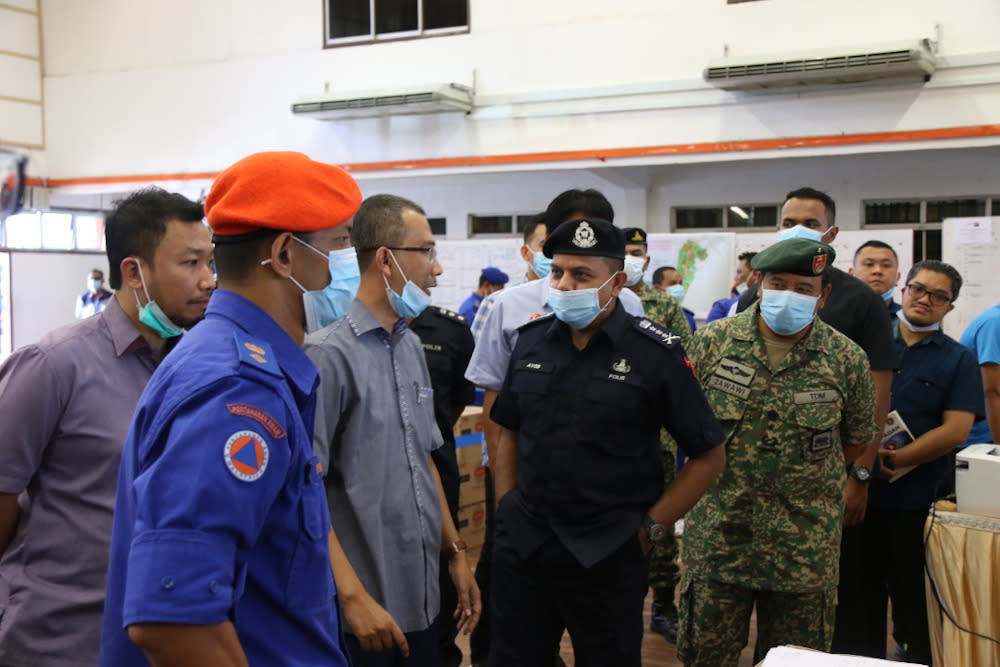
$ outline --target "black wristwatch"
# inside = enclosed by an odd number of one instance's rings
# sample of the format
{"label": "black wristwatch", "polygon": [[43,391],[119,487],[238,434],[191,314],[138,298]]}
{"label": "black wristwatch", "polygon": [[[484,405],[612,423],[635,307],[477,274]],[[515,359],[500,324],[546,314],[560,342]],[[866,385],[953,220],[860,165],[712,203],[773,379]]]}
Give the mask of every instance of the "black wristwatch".
{"label": "black wristwatch", "polygon": [[652,544],[658,544],[664,541],[668,535],[668,529],[665,525],[655,522],[648,514],[643,518],[642,526],[646,531],[648,541]]}
{"label": "black wristwatch", "polygon": [[853,477],[858,481],[863,483],[867,483],[871,480],[872,474],[871,469],[865,466],[854,466],[852,463],[848,468],[848,474]]}

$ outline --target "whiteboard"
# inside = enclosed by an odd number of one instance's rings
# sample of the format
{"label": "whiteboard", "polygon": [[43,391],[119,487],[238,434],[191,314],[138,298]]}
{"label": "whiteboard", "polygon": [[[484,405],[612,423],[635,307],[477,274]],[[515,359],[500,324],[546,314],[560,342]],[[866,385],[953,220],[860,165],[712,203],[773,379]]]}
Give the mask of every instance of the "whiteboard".
{"label": "whiteboard", "polygon": [[438,286],[431,290],[431,300],[434,304],[454,310],[458,309],[461,304],[478,286],[479,277],[483,268],[490,267],[498,268],[510,276],[509,286],[523,282],[527,266],[519,253],[524,241],[519,237],[504,238],[473,240],[440,240],[436,242],[437,256],[444,272],[438,278]]}
{"label": "whiteboard", "polygon": [[1000,302],[1000,229],[1000,217],[983,217],[979,218],[952,218],[942,221],[942,260],[956,268],[963,278],[963,286],[958,299],[954,303],[955,308],[946,317],[943,324],[947,333],[957,339],[978,315]]}

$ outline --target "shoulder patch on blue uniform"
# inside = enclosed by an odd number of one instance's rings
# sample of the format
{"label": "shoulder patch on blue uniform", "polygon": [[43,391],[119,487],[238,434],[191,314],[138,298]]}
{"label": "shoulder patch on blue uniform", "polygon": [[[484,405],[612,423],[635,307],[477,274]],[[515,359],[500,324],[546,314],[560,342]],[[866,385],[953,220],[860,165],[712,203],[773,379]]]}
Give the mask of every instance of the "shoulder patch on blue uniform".
{"label": "shoulder patch on blue uniform", "polygon": [[234,335],[241,366],[248,366],[280,378],[284,376],[273,355],[270,345],[263,341],[252,337],[237,330]]}
{"label": "shoulder patch on blue uniform", "polygon": [[680,336],[664,328],[645,318],[635,318],[633,321],[634,328],[640,332],[658,342],[665,347],[669,348],[673,348],[677,346],[681,340]]}
{"label": "shoulder patch on blue uniform", "polygon": [[269,460],[269,448],[264,438],[254,431],[244,430],[233,433],[226,441],[223,454],[225,463],[230,472],[238,479],[245,482],[254,482],[264,474]]}
{"label": "shoulder patch on blue uniform", "polygon": [[466,325],[467,321],[465,317],[456,312],[440,306],[431,306],[440,315]]}
{"label": "shoulder patch on blue uniform", "polygon": [[555,317],[554,313],[543,314],[536,313],[531,316],[527,322],[518,327],[518,331],[520,331],[544,322],[552,322]]}

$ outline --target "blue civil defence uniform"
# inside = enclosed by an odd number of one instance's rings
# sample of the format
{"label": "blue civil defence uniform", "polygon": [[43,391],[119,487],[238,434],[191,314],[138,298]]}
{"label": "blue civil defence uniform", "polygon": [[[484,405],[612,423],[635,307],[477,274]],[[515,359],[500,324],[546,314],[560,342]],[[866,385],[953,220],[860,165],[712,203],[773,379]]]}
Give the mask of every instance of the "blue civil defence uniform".
{"label": "blue civil defence uniform", "polygon": [[348,665],[339,618],[339,607],[326,543],[330,524],[321,471],[311,449],[318,377],[315,366],[276,322],[255,305],[230,291],[215,291],[204,320],[191,330],[157,369],[141,398],[123,451],[114,519],[100,660],[101,667],[148,665],[141,651],[129,641],[125,628],[131,624],[159,622],[208,625],[231,621],[251,665],[285,666]]}

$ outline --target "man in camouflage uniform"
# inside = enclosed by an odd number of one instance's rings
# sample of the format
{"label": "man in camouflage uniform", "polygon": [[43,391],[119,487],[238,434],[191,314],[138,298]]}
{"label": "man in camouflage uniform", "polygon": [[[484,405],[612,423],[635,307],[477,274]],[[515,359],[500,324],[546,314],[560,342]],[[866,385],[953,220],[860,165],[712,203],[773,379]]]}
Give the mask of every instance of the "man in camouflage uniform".
{"label": "man in camouflage uniform", "polygon": [[[647,234],[642,228],[625,228],[626,248],[625,264],[626,286],[638,295],[642,303],[646,318],[680,336],[683,348],[689,344],[693,335],[679,302],[672,295],[644,283],[643,276],[649,265]],[[678,614],[674,601],[674,592],[680,580],[678,562],[678,541],[671,530],[666,539],[654,547],[650,555],[649,584],[654,594],[650,624],[650,631],[660,633],[671,643],[676,643]],[[676,475],[676,443],[664,428],[660,434],[665,486],[669,486]]]}
{"label": "man in camouflage uniform", "polygon": [[793,644],[828,651],[832,640],[847,464],[879,433],[874,421],[875,390],[865,354],[859,346],[814,316],[831,293],[826,270],[836,255],[831,246],[801,238],[779,242],[757,255],[751,265],[761,275],[761,299],[745,312],[710,324],[697,332],[688,352],[712,407],[725,432],[728,464],[722,476],[686,517],[683,556],[686,567],[681,592],[679,656],[687,667],[736,665],[747,640],[751,611],[757,607],[758,642],[762,653],[780,644]]}

